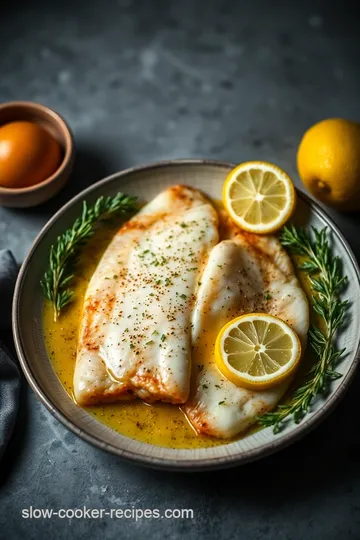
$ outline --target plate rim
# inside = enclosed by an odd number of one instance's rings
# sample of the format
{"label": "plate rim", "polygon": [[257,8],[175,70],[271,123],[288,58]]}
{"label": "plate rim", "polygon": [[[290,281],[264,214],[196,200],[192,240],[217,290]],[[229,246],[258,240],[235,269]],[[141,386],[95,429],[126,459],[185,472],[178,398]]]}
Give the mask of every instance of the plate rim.
{"label": "plate rim", "polygon": [[[21,338],[19,313],[20,309],[20,300],[27,269],[40,242],[59,217],[75,204],[100,187],[116,179],[133,173],[175,166],[209,165],[226,169],[235,167],[235,163],[219,160],[193,158],[164,160],[128,168],[112,174],[85,188],[68,201],[49,219],[36,236],[21,266],[17,279],[14,292],[12,310],[12,325],[15,347],[21,368],[32,390],[51,414],[67,428],[82,439],[96,447],[109,452],[125,460],[156,469],[195,471],[226,468],[251,462],[270,455],[289,446],[306,435],[330,414],[344,396],[354,376],[360,360],[360,340],[357,346],[352,362],[348,370],[344,375],[338,388],[334,390],[321,407],[307,420],[303,420],[294,430],[275,441],[271,441],[257,448],[247,450],[242,453],[220,457],[209,457],[196,460],[179,458],[164,458],[139,453],[132,450],[119,448],[102,440],[94,435],[88,433],[76,425],[73,420],[64,413],[57,409],[52,400],[42,389],[36,378],[26,357]],[[360,287],[360,268],[352,249],[343,234],[326,211],[307,195],[296,187],[297,196],[307,203],[310,207],[328,226],[342,244],[353,267]]]}

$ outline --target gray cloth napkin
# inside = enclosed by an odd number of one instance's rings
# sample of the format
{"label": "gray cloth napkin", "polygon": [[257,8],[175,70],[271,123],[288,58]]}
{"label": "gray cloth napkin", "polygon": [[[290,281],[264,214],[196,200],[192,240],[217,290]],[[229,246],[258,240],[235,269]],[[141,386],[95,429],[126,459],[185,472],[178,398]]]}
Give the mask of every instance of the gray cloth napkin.
{"label": "gray cloth napkin", "polygon": [[9,250],[0,250],[0,301],[1,305],[0,326],[0,459],[4,452],[13,430],[17,414],[20,385],[20,375],[19,370],[15,362],[11,357],[9,352],[1,341],[1,337],[4,331],[9,330],[11,326],[11,317],[12,299],[15,282],[18,270],[16,262],[12,254]]}

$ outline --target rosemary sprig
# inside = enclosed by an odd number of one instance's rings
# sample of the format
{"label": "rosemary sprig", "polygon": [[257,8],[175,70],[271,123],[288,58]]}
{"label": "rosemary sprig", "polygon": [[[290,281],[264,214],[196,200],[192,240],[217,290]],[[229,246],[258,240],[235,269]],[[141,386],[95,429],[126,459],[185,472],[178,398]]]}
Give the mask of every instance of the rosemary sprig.
{"label": "rosemary sprig", "polygon": [[94,205],[88,206],[85,200],[83,203],[82,214],[75,221],[73,225],[61,235],[57,239],[56,243],[51,246],[49,258],[49,267],[41,281],[41,286],[45,297],[52,303],[54,312],[54,322],[58,319],[61,309],[71,302],[73,295],[73,291],[68,287],[75,276],[71,271],[78,255],[78,248],[83,245],[85,241],[91,237],[97,224],[116,214],[128,214],[135,211],[135,197],[130,197],[120,192],[112,197],[106,197],[102,196],[97,199]]}
{"label": "rosemary sprig", "polygon": [[313,238],[302,229],[291,226],[284,228],[280,239],[282,243],[291,253],[307,257],[305,261],[298,267],[309,276],[313,296],[312,309],[323,319],[324,327],[324,332],[313,324],[308,333],[309,342],[315,353],[317,360],[309,372],[305,383],[295,391],[289,403],[279,406],[272,412],[266,413],[258,418],[260,424],[265,427],[272,426],[274,433],[278,433],[282,428],[286,420],[292,416],[295,423],[299,423],[308,411],[315,396],[326,393],[332,380],[343,376],[334,369],[345,349],[337,350],[334,344],[334,340],[337,330],[344,324],[348,300],[340,301],[340,294],[347,281],[346,277],[342,275],[340,258],[332,255],[326,228],[319,231],[313,228]]}

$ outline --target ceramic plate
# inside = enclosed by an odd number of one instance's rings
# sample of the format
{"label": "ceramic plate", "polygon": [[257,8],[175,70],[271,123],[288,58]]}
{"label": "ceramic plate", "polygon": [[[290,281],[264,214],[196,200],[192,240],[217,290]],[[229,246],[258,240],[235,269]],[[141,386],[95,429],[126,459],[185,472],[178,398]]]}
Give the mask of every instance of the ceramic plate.
{"label": "ceramic plate", "polygon": [[164,448],[139,442],[121,435],[96,420],[72,401],[57,378],[46,351],[42,325],[43,299],[39,283],[46,269],[50,246],[55,242],[58,235],[71,225],[80,212],[83,199],[91,202],[101,195],[112,195],[119,191],[138,196],[142,199],[150,200],[163,189],[173,184],[182,183],[197,187],[215,198],[219,198],[225,177],[233,164],[201,160],[182,160],[155,164],[126,170],[111,176],[86,189],[57,212],[39,234],[24,262],[18,278],[14,299],[13,314],[13,328],[17,350],[22,368],[32,388],[52,414],[72,431],[87,441],[122,458],[159,468],[196,470],[226,467],[251,461],[270,454],[288,445],[303,436],[327,415],[339,401],[353,377],[359,358],[360,326],[358,320],[360,292],[359,271],[356,261],[345,239],[326,214],[303,194],[299,193],[295,221],[309,227],[313,225],[318,228],[326,226],[331,230],[334,250],[341,258],[350,285],[346,295],[352,299],[351,312],[347,326],[339,338],[339,348],[346,347],[348,353],[337,368],[344,376],[333,383],[331,393],[324,399],[316,399],[311,411],[299,425],[290,422],[280,434],[274,435],[271,428],[261,430],[237,441],[217,447],[186,450]]}

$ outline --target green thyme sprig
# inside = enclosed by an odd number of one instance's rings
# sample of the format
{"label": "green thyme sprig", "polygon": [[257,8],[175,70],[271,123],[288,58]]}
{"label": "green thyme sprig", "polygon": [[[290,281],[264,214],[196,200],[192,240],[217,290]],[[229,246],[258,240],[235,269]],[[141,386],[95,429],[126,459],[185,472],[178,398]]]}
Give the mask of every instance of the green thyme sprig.
{"label": "green thyme sprig", "polygon": [[313,324],[308,333],[309,343],[315,353],[317,360],[309,372],[305,383],[295,391],[289,403],[279,406],[272,412],[266,413],[258,418],[260,424],[265,427],[273,426],[274,433],[278,433],[287,421],[292,417],[295,423],[299,423],[309,410],[315,396],[326,393],[329,389],[331,381],[343,376],[334,369],[346,349],[338,350],[334,344],[335,333],[344,325],[348,301],[341,301],[340,295],[347,282],[347,277],[342,275],[341,261],[338,257],[332,255],[326,228],[319,231],[313,228],[313,238],[303,229],[291,226],[284,228],[280,239],[283,246],[287,248],[293,254],[305,256],[306,260],[298,267],[309,276],[312,293],[312,308],[323,320],[323,331]]}
{"label": "green thyme sprig", "polygon": [[61,235],[57,239],[56,243],[51,246],[49,258],[49,267],[41,281],[41,285],[44,295],[53,304],[54,318],[54,322],[58,319],[61,309],[71,302],[73,297],[73,292],[69,287],[74,277],[72,270],[77,259],[78,253],[78,249],[93,235],[95,227],[98,223],[107,219],[115,215],[128,215],[136,210],[135,205],[136,198],[124,194],[120,192],[113,196],[106,197],[102,196],[97,199],[94,205],[90,206],[85,201],[83,202],[82,213],[75,221],[73,225]]}

